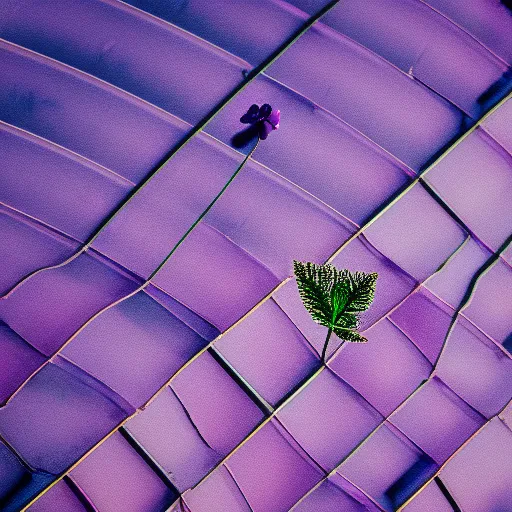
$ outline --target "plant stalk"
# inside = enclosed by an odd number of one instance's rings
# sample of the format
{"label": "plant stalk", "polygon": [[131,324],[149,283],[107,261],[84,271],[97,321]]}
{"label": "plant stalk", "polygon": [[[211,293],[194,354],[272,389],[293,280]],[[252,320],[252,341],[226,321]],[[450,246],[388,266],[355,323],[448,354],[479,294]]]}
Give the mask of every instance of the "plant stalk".
{"label": "plant stalk", "polygon": [[258,146],[260,140],[258,136],[256,143],[233,174],[220,191],[196,220],[189,228],[164,259],[147,279],[148,282],[152,280],[155,276],[167,262],[173,254],[211,209],[224,193],[229,186],[251,157]]}
{"label": "plant stalk", "polygon": [[332,333],[332,329],[330,328],[329,327],[327,334],[324,344],[323,350],[322,352],[321,359],[322,363],[325,363],[326,359],[326,354],[329,341]]}

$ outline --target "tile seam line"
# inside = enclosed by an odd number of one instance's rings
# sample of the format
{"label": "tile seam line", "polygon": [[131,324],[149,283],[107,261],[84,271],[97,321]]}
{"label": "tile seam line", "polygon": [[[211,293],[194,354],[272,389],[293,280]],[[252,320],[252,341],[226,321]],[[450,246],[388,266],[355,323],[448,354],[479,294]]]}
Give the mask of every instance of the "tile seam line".
{"label": "tile seam line", "polygon": [[[156,395],[170,383],[176,375],[180,373],[183,369],[218,340],[219,338],[232,329],[242,321],[264,302],[270,298],[274,292],[291,279],[291,276],[280,283],[265,297],[228,329],[200,351],[188,362],[183,365],[154,396],[149,399],[146,404],[136,411],[119,425],[89,451],[77,461],[76,465],[87,456],[106,439],[112,435],[121,426],[152,402]],[[431,169],[443,158],[453,150],[457,145],[474,131],[480,123],[510,97],[512,94],[503,98],[463,134],[451,145],[414,180],[405,190],[402,194],[374,216],[366,225],[361,228],[361,233],[370,225],[403,195],[412,188],[422,175],[426,174]],[[251,432],[245,441],[251,437],[278,413],[283,406],[300,392],[324,367],[323,366],[308,379],[284,402],[264,421]],[[328,261],[329,261],[345,247],[352,238],[351,236],[334,254]],[[46,490],[34,498],[23,510],[24,511],[42,495],[46,492]],[[330,360],[338,352],[336,351],[330,356]],[[67,474],[74,466],[61,476],[61,478]],[[197,485],[207,477],[211,473],[208,473]],[[130,296],[134,295],[138,291],[134,291]],[[228,454],[225,459],[229,458],[230,454]],[[224,463],[224,458],[219,464]],[[106,307],[108,308],[114,305],[113,304]],[[432,374],[434,374],[435,366],[434,367]],[[51,488],[53,484],[46,489]]]}
{"label": "tile seam line", "polygon": [[[150,181],[161,172],[178,152],[184,147],[212,121],[220,112],[226,106],[256,78],[260,75],[282,55],[314,25],[318,20],[339,3],[340,0],[333,0],[312,16],[279,47],[258,66],[252,69],[234,89],[214,106],[196,125],[192,126],[190,131],[179,141],[141,181],[138,185],[129,192],[121,204],[99,224],[93,233],[77,252],[57,266],[37,270],[18,283],[17,287],[31,277],[42,271],[61,267],[72,261],[81,254],[85,253],[99,235],[111,222]],[[22,47],[18,47],[23,50],[28,51]]]}
{"label": "tile seam line", "polygon": [[[307,22],[298,30],[282,45],[274,52],[259,66],[250,71],[244,79],[229,95],[219,102],[205,118],[193,127],[192,131],[177,146],[162,162],[141,184],[134,194],[129,196],[119,209],[102,224],[97,232],[84,247],[86,251],[99,234],[110,222],[114,217],[129,201],[138,191],[142,190],[147,183],[171,160],[173,156],[197,134],[201,132],[218,113],[238,95],[241,91],[284,53],[326,13],[338,4],[340,0],[332,0],[314,15],[308,18]],[[47,487],[38,493],[22,508],[21,512],[27,511],[29,507],[64,477],[86,457],[104,442],[137,413],[139,409],[124,420],[113,430],[107,434]],[[142,286],[121,299],[124,300],[138,293]],[[196,358],[194,357],[177,371],[175,375],[187,366]],[[154,397],[153,395],[143,407],[147,406]],[[198,355],[205,351],[209,344],[196,355]],[[85,251],[77,252],[73,259]],[[113,307],[118,301],[106,307]],[[159,391],[165,388],[168,384],[167,382]],[[68,263],[64,261],[60,266]],[[102,309],[100,313],[106,310]]]}
{"label": "tile seam line", "polygon": [[98,508],[96,507],[91,499],[84,490],[75,480],[71,475],[67,475],[63,480],[68,486],[78,500],[79,500],[86,510],[86,512],[99,512]]}
{"label": "tile seam line", "polygon": [[11,124],[0,119],[0,125],[4,127],[4,131],[36,146],[66,159],[66,161],[76,162],[81,166],[99,174],[103,171],[106,175],[116,179],[132,187],[136,185],[133,181],[119,174],[115,171],[68,148],[46,138],[18,126]]}
{"label": "tile seam line", "polygon": [[432,6],[425,0],[416,0],[446,20],[468,36],[480,46],[486,50],[496,60],[500,62],[509,68],[511,67],[511,64],[509,63],[503,58],[497,54],[470,32],[451,18],[451,17],[438,10]]}
{"label": "tile seam line", "polygon": [[[490,109],[475,123],[465,132],[425,169],[420,174],[400,196],[396,198],[388,205],[380,211],[361,228],[361,233],[368,227],[403,195],[412,188],[412,187],[419,179],[419,177],[424,175],[471,133],[474,131],[479,124],[509,98],[512,94],[509,94],[498,102]],[[121,425],[119,425],[116,429],[112,431],[83,456],[79,460],[78,462],[69,469],[58,479],[28,503],[22,510],[24,511],[64,476],[82,460],[91,453],[118,429]],[[238,321],[224,332],[228,332],[255,310],[260,305],[271,297],[274,292],[292,278],[288,277],[274,288],[269,294],[258,303],[245,315]],[[339,1],[329,3],[329,9],[324,9],[322,14],[318,14],[315,20],[309,24],[307,28],[302,30],[300,34],[296,35],[289,46],[299,38],[302,34],[306,32],[308,28],[324,14],[334,7]],[[263,68],[248,81],[244,82],[237,87],[237,91],[234,95],[241,91],[253,78],[263,71]],[[179,373],[183,369],[199,355],[208,348],[209,344],[188,362],[179,370],[175,374]],[[328,259],[330,260],[342,250],[352,239],[351,237]],[[277,51],[274,60],[278,58],[288,48],[285,48]],[[140,411],[138,409],[134,414],[124,420],[123,424]],[[153,400],[152,396],[142,408],[146,407]],[[129,295],[130,297],[141,290],[136,290]],[[221,333],[221,335],[211,342],[212,344],[225,333]],[[300,391],[298,390],[291,396],[294,396]],[[195,132],[197,133],[202,130],[202,127]],[[272,62],[269,62],[266,67],[268,67]],[[316,377],[317,372],[311,377]],[[224,103],[229,103],[230,99]],[[111,306],[115,305],[117,302],[110,305]],[[248,76],[252,76],[250,72]],[[361,234],[357,232],[355,235]],[[254,435],[255,432],[249,436]],[[208,120],[205,125],[210,121]]]}
{"label": "tile seam line", "polygon": [[[206,51],[216,54],[220,54],[228,60],[232,62],[237,61],[245,66],[252,67],[251,63],[210,41],[194,33],[189,31],[170,21],[139,8],[122,0],[98,0],[101,4],[108,5],[119,11],[123,10],[130,13],[132,17],[138,17],[147,23],[152,23],[161,26],[161,28],[175,35],[178,33],[181,38],[192,40],[199,46],[204,47]],[[307,21],[308,17],[306,14],[305,18]]]}

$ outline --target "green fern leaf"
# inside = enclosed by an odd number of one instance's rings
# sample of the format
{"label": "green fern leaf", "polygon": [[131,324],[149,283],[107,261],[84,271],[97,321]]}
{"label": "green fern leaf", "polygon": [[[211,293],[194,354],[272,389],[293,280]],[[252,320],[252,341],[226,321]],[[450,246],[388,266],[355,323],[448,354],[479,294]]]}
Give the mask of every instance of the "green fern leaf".
{"label": "green fern leaf", "polygon": [[342,340],[357,343],[363,343],[367,341],[357,330],[359,326],[359,314],[368,309],[374,298],[377,277],[377,273],[351,272],[345,269],[340,271],[330,264],[318,265],[313,263],[294,261],[294,270],[300,295],[304,305],[315,321],[329,329],[326,345],[332,331]]}

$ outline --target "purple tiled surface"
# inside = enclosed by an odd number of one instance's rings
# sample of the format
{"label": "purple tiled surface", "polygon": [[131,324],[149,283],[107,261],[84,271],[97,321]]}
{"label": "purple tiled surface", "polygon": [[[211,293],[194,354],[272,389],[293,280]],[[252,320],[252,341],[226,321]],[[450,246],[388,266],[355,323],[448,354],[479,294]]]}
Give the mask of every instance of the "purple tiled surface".
{"label": "purple tiled surface", "polygon": [[[290,0],[169,2],[162,0],[8,0],[0,3],[0,488],[0,510],[150,512],[365,512],[449,512],[454,504],[465,512],[498,512],[512,504],[510,483],[512,435],[512,267],[511,233],[512,151],[511,111],[512,13],[506,2],[434,0]],[[325,329],[312,322],[302,305],[292,276],[292,259],[332,263],[341,268],[379,273],[376,297],[362,324],[367,345],[343,344],[333,338],[325,367],[319,364]],[[249,104],[268,102],[282,112],[281,126],[259,148],[225,194],[155,276],[154,271],[239,165],[248,149],[235,149],[232,139]],[[296,39],[295,34],[323,9],[326,13]],[[198,127],[203,128],[184,145],[179,145]],[[218,108],[243,83],[245,87]]]}

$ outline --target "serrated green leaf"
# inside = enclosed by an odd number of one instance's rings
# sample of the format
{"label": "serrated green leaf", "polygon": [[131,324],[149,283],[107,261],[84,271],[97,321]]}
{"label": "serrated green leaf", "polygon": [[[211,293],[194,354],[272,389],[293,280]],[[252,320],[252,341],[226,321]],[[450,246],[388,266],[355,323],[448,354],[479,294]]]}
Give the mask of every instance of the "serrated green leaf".
{"label": "serrated green leaf", "polygon": [[340,270],[329,264],[319,265],[309,262],[294,261],[294,270],[300,295],[304,305],[312,317],[314,321],[326,327],[341,339],[346,341],[364,344],[367,340],[356,331],[359,326],[359,314],[368,309],[374,298],[377,274],[360,272],[352,273],[346,269]]}

